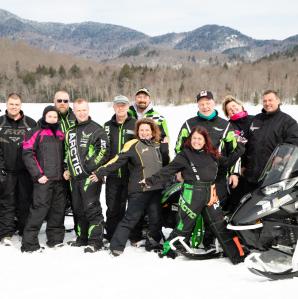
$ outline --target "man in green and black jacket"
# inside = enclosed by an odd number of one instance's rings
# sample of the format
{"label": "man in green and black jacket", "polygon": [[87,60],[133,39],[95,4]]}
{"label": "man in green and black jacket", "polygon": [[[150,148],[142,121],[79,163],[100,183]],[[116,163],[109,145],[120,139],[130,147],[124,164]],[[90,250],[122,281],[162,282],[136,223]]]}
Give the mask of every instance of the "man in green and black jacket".
{"label": "man in green and black jacket", "polygon": [[78,235],[77,240],[69,244],[73,246],[87,246],[84,252],[94,252],[101,249],[103,236],[103,218],[102,211],[99,199],[101,188],[101,183],[92,183],[89,178],[93,171],[106,162],[108,157],[108,148],[109,144],[107,135],[102,127],[91,119],[89,115],[89,107],[87,99],[78,99],[74,101],[74,112],[77,119],[75,126],[68,130],[66,136],[66,154],[69,172],[71,180],[71,187],[73,208],[74,214],[77,219],[77,229]]}
{"label": "man in green and black jacket", "polygon": [[[106,216],[106,239],[110,241],[118,224],[124,216],[125,212],[128,193],[128,183],[129,173],[126,165],[107,176],[106,183],[106,203],[107,207]],[[110,144],[109,160],[111,159],[120,153],[125,143],[134,138],[135,133],[134,132],[136,120],[129,115],[128,116],[129,102],[128,98],[120,94],[113,99],[113,108],[115,113],[109,121],[104,124],[104,128],[109,138]]]}
{"label": "man in green and black jacket", "polygon": [[128,110],[129,115],[138,120],[143,118],[147,118],[152,119],[156,122],[159,127],[161,131],[161,134],[162,142],[168,142],[169,140],[169,136],[167,124],[165,118],[156,111],[155,111],[151,102],[149,89],[145,88],[140,88],[136,93],[135,98],[135,102],[129,108],[129,112]]}
{"label": "man in green and black jacket", "polygon": [[65,91],[60,90],[62,91],[57,91],[54,96],[54,100],[53,101],[55,106],[58,111],[59,121],[59,127],[61,131],[65,134],[69,128],[74,126],[75,124],[76,118],[70,106],[69,107],[70,102],[70,98],[68,93]]}
{"label": "man in green and black jacket", "polygon": [[[67,131],[68,130],[75,125],[76,118],[70,106],[70,98],[69,93],[63,90],[60,90],[55,93],[54,97],[53,102],[58,112],[58,116],[59,128],[65,135]],[[70,185],[67,181],[64,181],[64,183],[66,191],[66,208],[65,215],[69,214],[73,210],[72,205]],[[75,216],[74,217],[74,228],[76,233],[78,233],[76,230],[77,224],[77,220]]]}

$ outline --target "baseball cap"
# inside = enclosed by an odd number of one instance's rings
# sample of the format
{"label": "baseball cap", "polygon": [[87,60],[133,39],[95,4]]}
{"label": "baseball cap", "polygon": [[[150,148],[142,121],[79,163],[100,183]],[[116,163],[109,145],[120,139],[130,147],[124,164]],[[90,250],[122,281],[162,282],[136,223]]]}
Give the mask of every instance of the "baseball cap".
{"label": "baseball cap", "polygon": [[148,89],[146,88],[142,88],[138,90],[135,95],[138,95],[140,93],[144,93],[148,95],[150,98],[150,93]]}
{"label": "baseball cap", "polygon": [[213,99],[213,95],[211,91],[203,90],[197,95],[197,101],[198,101],[202,98]]}
{"label": "baseball cap", "polygon": [[116,104],[122,103],[125,104],[129,104],[129,99],[126,97],[122,95],[117,95],[119,96],[115,96],[113,100],[113,103]]}

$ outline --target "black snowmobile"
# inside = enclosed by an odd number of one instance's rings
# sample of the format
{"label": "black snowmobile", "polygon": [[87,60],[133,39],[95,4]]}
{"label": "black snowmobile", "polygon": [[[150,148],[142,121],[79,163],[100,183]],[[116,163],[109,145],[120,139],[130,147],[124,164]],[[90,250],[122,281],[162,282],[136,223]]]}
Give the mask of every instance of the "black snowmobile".
{"label": "black snowmobile", "polygon": [[251,272],[272,279],[284,279],[298,276],[298,248],[297,244],[298,232],[298,146],[287,144],[281,144],[275,149],[267,163],[265,168],[259,180],[261,186],[251,193],[247,194],[241,199],[240,204],[230,219],[228,225],[228,229],[236,231],[241,240],[252,253],[246,258],[245,262]]}

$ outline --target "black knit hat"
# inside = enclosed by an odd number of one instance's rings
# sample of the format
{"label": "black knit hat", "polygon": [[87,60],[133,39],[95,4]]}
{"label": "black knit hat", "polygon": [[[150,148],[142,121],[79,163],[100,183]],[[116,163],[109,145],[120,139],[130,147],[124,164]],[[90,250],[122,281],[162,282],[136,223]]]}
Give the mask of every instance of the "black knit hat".
{"label": "black knit hat", "polygon": [[58,115],[58,112],[56,108],[54,107],[56,106],[50,105],[46,107],[45,106],[43,113],[43,118],[45,119],[46,114],[51,111],[53,111],[57,112]]}

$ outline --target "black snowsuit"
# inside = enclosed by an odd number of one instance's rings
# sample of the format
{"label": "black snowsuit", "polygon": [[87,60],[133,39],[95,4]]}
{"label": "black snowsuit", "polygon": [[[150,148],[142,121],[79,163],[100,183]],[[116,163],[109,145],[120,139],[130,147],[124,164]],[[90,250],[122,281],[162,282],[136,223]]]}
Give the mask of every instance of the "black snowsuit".
{"label": "black snowsuit", "polygon": [[211,196],[211,187],[214,183],[216,178],[218,167],[218,161],[212,155],[207,153],[203,150],[193,150],[186,148],[180,152],[170,164],[162,169],[154,175],[146,179],[146,184],[152,187],[163,182],[166,182],[169,176],[181,171],[184,178],[182,193],[179,199],[178,224],[169,237],[170,240],[177,236],[184,236],[188,240],[190,237],[195,225],[197,218],[201,213],[206,224],[217,238],[222,246],[224,251],[230,258],[233,262],[239,259],[239,253],[234,243],[232,234],[226,228],[226,224],[219,204],[215,204],[209,207],[207,205]]}
{"label": "black snowsuit", "polygon": [[[63,180],[63,173],[64,169],[63,162],[64,151],[63,146],[64,135],[62,131],[58,130],[58,125],[50,125],[41,120],[41,126],[34,129],[26,138],[23,143],[23,160],[34,182],[34,192],[33,201],[24,231],[21,250],[24,251],[34,251],[40,248],[38,238],[38,234],[44,220],[47,220],[47,226],[46,230],[47,240],[47,244],[51,247],[63,242],[64,238],[64,214],[66,201],[65,196],[65,190]],[[39,183],[38,179],[45,175],[49,180],[44,184]]]}
{"label": "black snowsuit", "polygon": [[221,152],[223,159],[226,158],[226,163],[221,163],[218,172],[215,184],[216,184],[216,189],[221,205],[224,205],[227,199],[228,194],[226,177],[228,173],[231,174],[236,174],[240,173],[240,163],[237,162],[239,158],[244,152],[244,146],[237,142],[235,137],[233,128],[229,122],[219,117],[216,110],[216,115],[212,119],[208,120],[202,117],[198,114],[197,116],[187,120],[181,127],[177,140],[175,150],[178,154],[183,148],[183,144],[185,140],[189,135],[191,131],[194,127],[201,126],[207,130],[213,145],[216,148]]}
{"label": "black snowsuit", "polygon": [[[106,203],[107,207],[106,216],[106,239],[110,240],[118,224],[123,217],[125,212],[128,194],[128,181],[129,173],[126,165],[107,176],[106,181]],[[134,138],[134,131],[136,120],[129,115],[122,125],[117,122],[115,114],[109,121],[104,124],[104,128],[109,138],[110,144],[109,160],[113,158],[115,155],[119,154],[126,142]]]}
{"label": "black snowsuit", "polygon": [[145,211],[147,211],[149,220],[149,231],[150,237],[159,242],[161,238],[161,215],[160,192],[161,186],[156,185],[150,190],[144,189],[139,183],[142,179],[150,176],[159,170],[169,161],[167,144],[161,144],[148,140],[143,140],[133,139],[125,144],[121,153],[111,160],[105,165],[97,170],[96,174],[100,177],[108,175],[122,166],[128,163],[128,168],[130,173],[128,187],[128,206],[124,217],[118,225],[110,243],[111,250],[118,250],[123,251],[131,231],[139,221]]}
{"label": "black snowsuit", "polygon": [[103,230],[103,218],[102,211],[99,199],[101,188],[101,182],[97,183],[91,182],[89,178],[93,171],[107,160],[107,156],[109,148],[108,138],[103,128],[98,124],[89,118],[86,122],[77,123],[67,131],[65,144],[68,167],[71,174],[71,181],[72,203],[74,215],[77,220],[77,230],[78,237],[77,241],[83,244],[94,246],[99,248],[102,246]]}
{"label": "black snowsuit", "polygon": [[[12,236],[16,229],[22,234],[32,200],[33,184],[31,178],[26,169],[22,160],[22,143],[26,133],[36,126],[36,122],[31,118],[24,115],[22,111],[20,112],[21,116],[17,121],[9,117],[6,110],[6,114],[0,117],[0,149],[2,152],[4,163],[1,167],[7,173],[0,197],[0,239],[6,236]],[[15,222],[15,217],[17,217],[17,228]]]}

